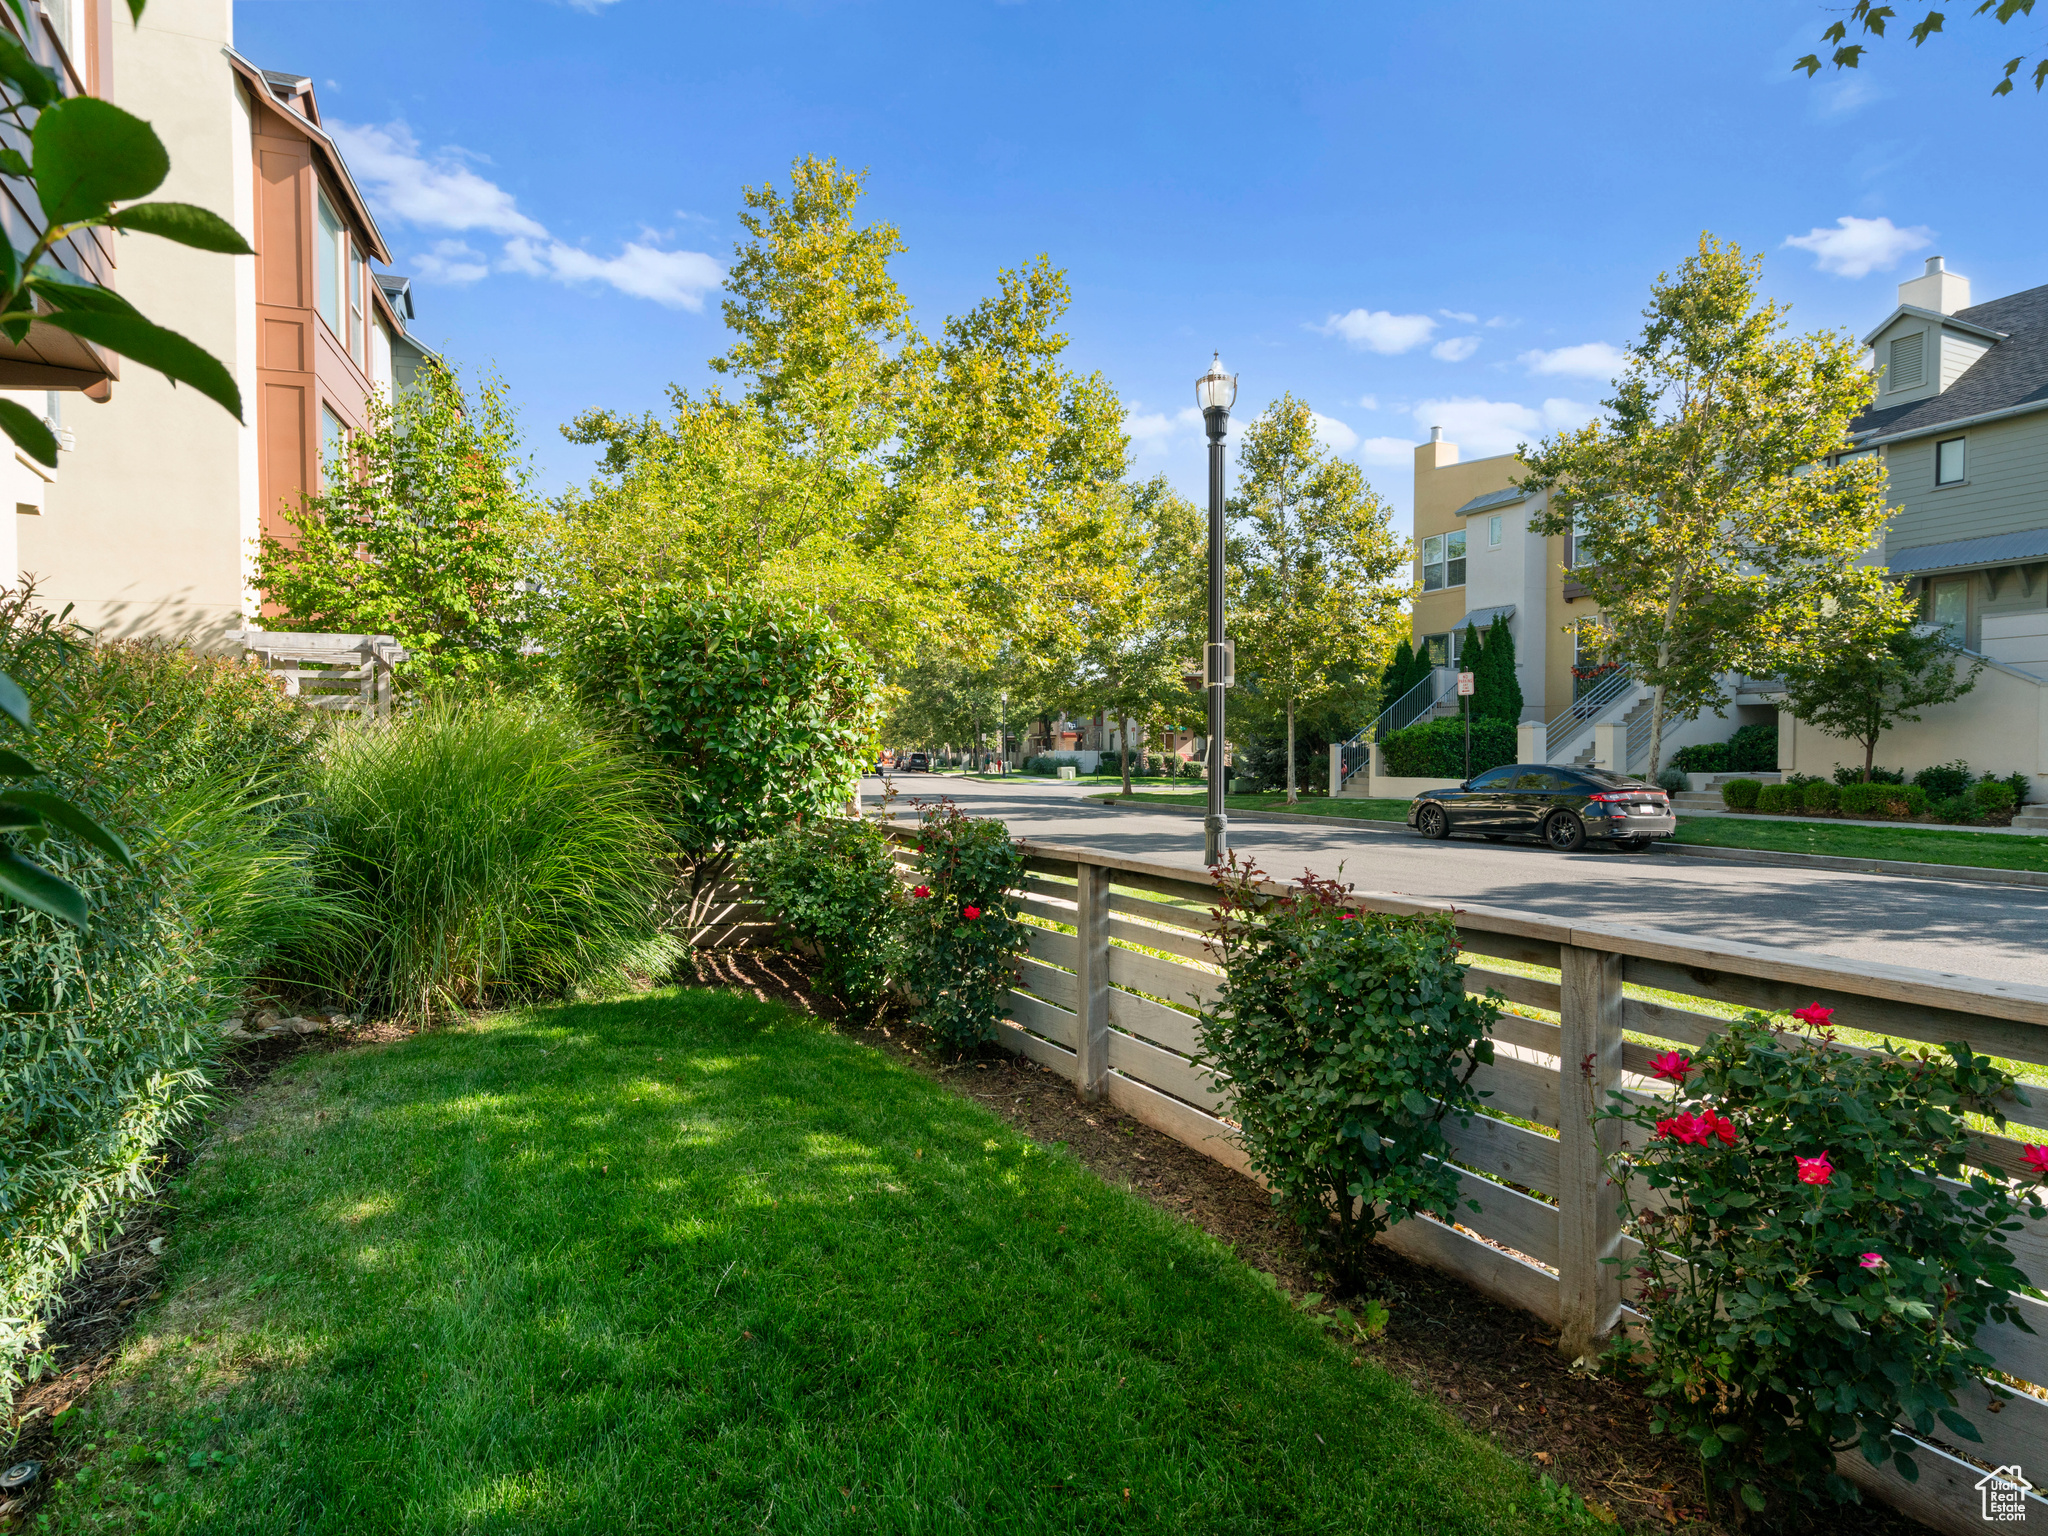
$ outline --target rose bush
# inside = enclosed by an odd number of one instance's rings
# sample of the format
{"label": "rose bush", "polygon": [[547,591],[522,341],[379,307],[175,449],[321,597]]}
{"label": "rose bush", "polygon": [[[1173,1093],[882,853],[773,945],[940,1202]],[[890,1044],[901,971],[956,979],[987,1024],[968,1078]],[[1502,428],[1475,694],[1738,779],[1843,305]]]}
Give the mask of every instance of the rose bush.
{"label": "rose bush", "polygon": [[916,861],[920,882],[913,890],[905,922],[909,953],[905,976],[917,999],[916,1017],[931,1028],[943,1044],[967,1050],[995,1038],[996,1026],[1006,1014],[1005,996],[1014,984],[1014,959],[1024,951],[1027,934],[1010,891],[1024,876],[1024,855],[1001,822],[967,817],[950,799],[921,806]]}
{"label": "rose bush", "polygon": [[1340,1281],[1356,1283],[1359,1257],[1378,1231],[1422,1212],[1450,1221],[1458,1205],[1458,1182],[1440,1126],[1448,1115],[1466,1124],[1480,1106],[1469,1081],[1479,1065],[1492,1059],[1491,1033],[1502,999],[1467,995],[1454,920],[1447,914],[1407,916],[1357,911],[1345,905],[1345,887],[1310,875],[1282,896],[1268,893],[1255,866],[1232,857],[1218,872],[1218,926],[1210,942],[1226,972],[1219,996],[1198,1022],[1204,1063],[1231,1087],[1241,1143],[1274,1194],[1326,1253]]}
{"label": "rose bush", "polygon": [[[2013,1297],[2025,1281],[2006,1244],[2020,1216],[2040,1217],[2041,1198],[2001,1177],[1965,1168],[1968,1113],[1991,1113],[2014,1079],[1958,1042],[1935,1051],[1853,1053],[1833,1046],[1827,1010],[1816,1004],[1797,1013],[1818,1034],[1789,1032],[1754,1010],[1694,1058],[1667,1052],[1652,1069],[1677,1086],[1676,1100],[1616,1100],[1598,1114],[1639,1128],[1610,1168],[1630,1230],[1644,1245],[1632,1263],[1649,1326],[1648,1391],[1657,1403],[1653,1429],[1681,1436],[1697,1450],[1710,1491],[1734,1492],[1753,1511],[1794,1499],[1856,1501],[1857,1490],[1834,1470],[1834,1452],[1856,1446],[1873,1466],[1890,1459],[1909,1481],[1918,1475],[1899,1424],[1973,1443],[1981,1436],[1957,1408],[1956,1391],[1993,1364],[1973,1340],[1986,1321],[2019,1321]],[[2030,1164],[2048,1166],[2048,1149],[2029,1149]]]}
{"label": "rose bush", "polygon": [[908,899],[903,895],[887,834],[874,822],[838,816],[813,817],[741,848],[739,872],[752,883],[756,898],[784,931],[799,940],[817,956],[821,980],[841,1006],[854,1013],[873,1015],[904,971],[905,951],[902,914]]}

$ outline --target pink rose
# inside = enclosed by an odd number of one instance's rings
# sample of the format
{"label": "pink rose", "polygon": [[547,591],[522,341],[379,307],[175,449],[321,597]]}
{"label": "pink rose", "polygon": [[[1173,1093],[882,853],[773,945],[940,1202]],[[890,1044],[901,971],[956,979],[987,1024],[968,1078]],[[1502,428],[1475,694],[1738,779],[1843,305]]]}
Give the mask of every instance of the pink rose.
{"label": "pink rose", "polygon": [[2028,1144],[2023,1148],[2023,1159],[2031,1170],[2038,1176],[2048,1175],[2048,1146]]}
{"label": "pink rose", "polygon": [[1685,1079],[1695,1068],[1690,1059],[1673,1050],[1653,1058],[1651,1066],[1654,1075],[1682,1085]]}
{"label": "pink rose", "polygon": [[1864,1253],[1859,1260],[1860,1267],[1873,1270],[1884,1267],[1885,1261],[1879,1253],[1873,1251]]}

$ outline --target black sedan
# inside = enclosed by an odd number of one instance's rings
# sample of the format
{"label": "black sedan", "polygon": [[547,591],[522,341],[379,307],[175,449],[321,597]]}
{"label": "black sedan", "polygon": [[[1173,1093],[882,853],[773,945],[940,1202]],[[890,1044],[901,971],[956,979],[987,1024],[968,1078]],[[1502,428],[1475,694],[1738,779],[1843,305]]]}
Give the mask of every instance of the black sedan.
{"label": "black sedan", "polygon": [[1455,788],[1427,790],[1413,798],[1406,819],[1422,835],[1437,839],[1470,832],[1500,842],[1512,837],[1534,837],[1560,852],[1573,852],[1596,840],[1630,852],[1646,848],[1654,839],[1675,833],[1675,817],[1665,791],[1656,785],[1599,769],[1520,763],[1488,770]]}

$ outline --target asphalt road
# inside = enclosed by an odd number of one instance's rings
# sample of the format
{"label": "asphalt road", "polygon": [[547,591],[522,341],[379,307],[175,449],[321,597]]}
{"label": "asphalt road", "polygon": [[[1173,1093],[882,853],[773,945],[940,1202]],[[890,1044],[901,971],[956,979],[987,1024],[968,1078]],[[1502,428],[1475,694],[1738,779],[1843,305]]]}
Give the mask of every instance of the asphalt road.
{"label": "asphalt road", "polygon": [[[2048,984],[2048,891],[1961,882],[1675,860],[1593,851],[1564,856],[1536,846],[1473,841],[1427,842],[1399,824],[1361,822],[1356,829],[1233,820],[1230,844],[1276,878],[1294,878],[1306,869],[1345,878],[1358,888],[1533,911],[1555,916],[1621,921],[1841,957],[1970,974],[1980,978]],[[999,817],[1019,836],[1201,870],[1200,820],[1159,811],[1106,809],[1083,798],[1100,789],[1040,780],[994,783],[962,778],[903,775],[894,779],[899,813],[914,799],[948,795],[972,814]],[[871,778],[863,789],[871,804],[883,785]]]}

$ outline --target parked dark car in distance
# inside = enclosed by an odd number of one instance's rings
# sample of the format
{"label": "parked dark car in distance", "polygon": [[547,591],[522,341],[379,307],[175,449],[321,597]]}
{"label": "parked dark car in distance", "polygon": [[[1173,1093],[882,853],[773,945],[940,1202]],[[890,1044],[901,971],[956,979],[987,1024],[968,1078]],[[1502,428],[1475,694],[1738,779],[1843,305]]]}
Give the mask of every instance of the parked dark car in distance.
{"label": "parked dark car in distance", "polygon": [[918,752],[913,752],[904,760],[903,769],[908,772],[930,772],[930,759],[928,753]]}
{"label": "parked dark car in distance", "polygon": [[1675,832],[1675,818],[1666,792],[1657,785],[1600,769],[1538,764],[1515,764],[1488,770],[1454,788],[1426,790],[1413,798],[1407,816],[1409,825],[1428,838],[1443,839],[1455,834],[1477,834],[1499,842],[1515,837],[1536,838],[1557,851],[1573,853],[1589,842],[1603,842],[1633,852]]}

